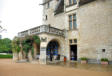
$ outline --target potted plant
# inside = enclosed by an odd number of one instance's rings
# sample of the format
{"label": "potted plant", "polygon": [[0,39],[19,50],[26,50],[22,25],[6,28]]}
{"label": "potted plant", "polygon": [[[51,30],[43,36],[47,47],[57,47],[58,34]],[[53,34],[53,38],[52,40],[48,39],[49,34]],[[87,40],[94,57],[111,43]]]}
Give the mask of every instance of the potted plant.
{"label": "potted plant", "polygon": [[108,59],[106,58],[102,58],[101,60],[101,64],[108,65]]}
{"label": "potted plant", "polygon": [[86,64],[88,59],[89,58],[83,57],[81,57],[80,60],[81,60],[81,64]]}

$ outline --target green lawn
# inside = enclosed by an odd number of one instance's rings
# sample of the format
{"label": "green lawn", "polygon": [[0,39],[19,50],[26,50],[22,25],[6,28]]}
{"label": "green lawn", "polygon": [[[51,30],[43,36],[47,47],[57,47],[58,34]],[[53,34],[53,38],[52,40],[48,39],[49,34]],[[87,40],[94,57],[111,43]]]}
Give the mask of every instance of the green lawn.
{"label": "green lawn", "polygon": [[0,55],[0,58],[10,58],[14,57],[10,54],[6,55]]}

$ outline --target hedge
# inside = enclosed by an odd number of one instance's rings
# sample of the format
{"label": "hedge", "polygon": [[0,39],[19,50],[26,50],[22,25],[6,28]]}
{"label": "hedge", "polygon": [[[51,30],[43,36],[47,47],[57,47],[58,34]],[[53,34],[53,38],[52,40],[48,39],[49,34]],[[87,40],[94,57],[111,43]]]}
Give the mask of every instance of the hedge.
{"label": "hedge", "polygon": [[0,53],[0,58],[11,58],[14,57],[10,54],[6,55],[1,55]]}

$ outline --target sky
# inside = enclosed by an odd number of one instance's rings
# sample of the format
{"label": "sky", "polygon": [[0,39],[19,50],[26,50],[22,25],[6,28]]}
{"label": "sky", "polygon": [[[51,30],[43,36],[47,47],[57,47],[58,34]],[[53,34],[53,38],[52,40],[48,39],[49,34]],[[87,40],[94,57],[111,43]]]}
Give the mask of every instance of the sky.
{"label": "sky", "polygon": [[42,0],[0,0],[0,21],[3,21],[0,24],[3,28],[7,29],[8,30],[1,33],[0,34],[1,36],[2,34],[2,38],[8,38],[13,39],[15,35],[16,37],[17,35],[17,33],[31,28],[34,27],[41,25],[42,25],[42,7],[44,6],[38,5],[42,3]]}

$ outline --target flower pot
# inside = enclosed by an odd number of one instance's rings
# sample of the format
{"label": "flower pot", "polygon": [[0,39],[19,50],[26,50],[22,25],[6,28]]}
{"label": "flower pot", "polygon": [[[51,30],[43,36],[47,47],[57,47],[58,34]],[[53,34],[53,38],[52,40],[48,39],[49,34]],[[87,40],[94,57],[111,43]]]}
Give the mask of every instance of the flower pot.
{"label": "flower pot", "polygon": [[87,60],[81,60],[81,64],[87,64]]}
{"label": "flower pot", "polygon": [[107,65],[110,64],[106,61],[101,61],[101,64],[103,65]]}

